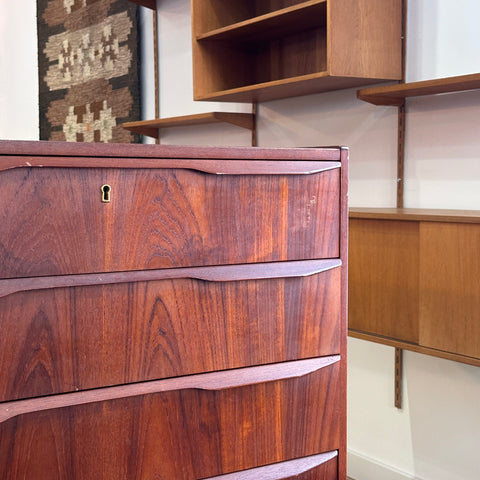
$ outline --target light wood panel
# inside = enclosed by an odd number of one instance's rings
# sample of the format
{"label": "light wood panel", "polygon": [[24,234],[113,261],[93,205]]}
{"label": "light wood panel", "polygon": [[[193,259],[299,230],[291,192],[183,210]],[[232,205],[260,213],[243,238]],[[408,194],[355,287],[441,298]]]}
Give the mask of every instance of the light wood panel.
{"label": "light wood panel", "polygon": [[419,232],[417,222],[404,222],[350,219],[349,228],[349,328],[387,337],[400,338],[406,341],[418,343],[418,292]]}
{"label": "light wood panel", "polygon": [[402,2],[395,0],[335,0],[328,3],[329,12],[327,29],[328,35],[328,71],[330,75],[344,77],[376,78],[387,80],[402,79],[402,21]]}
{"label": "light wood panel", "polygon": [[480,315],[478,305],[480,297],[480,263],[478,252],[480,241],[480,211],[470,211],[400,209],[351,209],[350,221],[349,332],[352,336],[474,365],[480,365]]}
{"label": "light wood panel", "polygon": [[438,350],[453,352],[467,356],[480,358],[480,224],[430,223],[422,223],[421,227],[420,283],[422,287],[422,300],[420,304],[420,344]]}

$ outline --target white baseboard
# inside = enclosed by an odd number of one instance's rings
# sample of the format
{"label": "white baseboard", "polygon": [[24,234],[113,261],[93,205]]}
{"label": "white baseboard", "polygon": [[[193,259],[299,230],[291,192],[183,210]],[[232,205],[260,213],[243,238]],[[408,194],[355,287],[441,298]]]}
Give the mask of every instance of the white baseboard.
{"label": "white baseboard", "polygon": [[348,450],[347,455],[347,475],[355,480],[414,480],[415,476],[392,467],[353,451]]}

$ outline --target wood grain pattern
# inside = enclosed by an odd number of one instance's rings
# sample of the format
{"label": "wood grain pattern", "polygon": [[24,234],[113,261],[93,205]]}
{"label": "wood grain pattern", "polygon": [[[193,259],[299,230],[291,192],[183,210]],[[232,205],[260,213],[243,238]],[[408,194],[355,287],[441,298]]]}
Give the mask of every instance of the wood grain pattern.
{"label": "wood grain pattern", "polygon": [[480,359],[480,313],[479,309],[480,289],[480,259],[477,248],[480,244],[480,225],[445,223],[422,223],[420,227],[421,251],[419,270],[421,291],[420,313],[420,345],[435,349],[459,354]]}
{"label": "wood grain pattern", "polygon": [[338,480],[337,471],[336,458],[338,453],[335,451],[297,459],[257,468],[229,474],[212,477],[204,480],[290,480]]}
{"label": "wood grain pattern", "polygon": [[387,337],[402,339],[409,342],[418,343],[419,281],[418,277],[419,249],[419,231],[417,222],[405,222],[350,219],[349,258],[349,328]]}
{"label": "wood grain pattern", "polygon": [[[186,278],[166,279],[115,284],[54,288],[15,293],[0,299],[0,379],[0,401],[66,392],[181,375],[327,355],[340,352],[339,308],[340,300],[340,267],[307,277],[209,282]],[[225,267],[209,267],[210,278],[223,278]],[[263,277],[268,277],[270,268],[275,272],[277,265],[260,265]],[[282,265],[282,270],[295,271],[296,264]],[[258,273],[259,269],[249,265],[243,272],[250,270]]]}
{"label": "wood grain pattern", "polygon": [[[24,277],[210,265],[339,257],[339,168],[309,175],[208,175],[185,169],[159,169],[45,168],[18,168],[1,173],[0,214],[0,278]],[[100,187],[105,184],[112,185],[111,203],[102,204]]]}
{"label": "wood grain pattern", "polygon": [[[155,479],[194,480],[228,475],[240,479],[256,478],[319,480],[346,478],[346,386],[347,178],[348,150],[344,148],[306,149],[219,148],[0,142],[0,268],[12,270],[0,280],[0,476],[8,480],[43,479],[80,480]],[[302,2],[295,0],[259,0],[244,2],[221,0],[218,5],[256,7],[255,16]],[[111,203],[101,203],[100,185],[111,184]]]}
{"label": "wood grain pattern", "polygon": [[402,79],[402,39],[402,0],[329,0],[329,7],[328,42],[329,73],[334,76],[343,76],[379,78],[397,80]]}
{"label": "wood grain pattern", "polygon": [[[165,478],[189,480],[238,471],[336,449],[339,441],[339,428],[335,421],[338,392],[336,388],[339,362],[299,378],[280,380],[217,391],[191,390],[169,391],[30,413],[0,423],[0,476],[9,480],[24,478],[75,479],[134,478],[138,479]],[[102,459],[102,470],[99,471],[98,457]]]}
{"label": "wood grain pattern", "polygon": [[480,365],[480,331],[478,309],[480,264],[477,260],[477,246],[480,242],[480,225],[478,212],[442,210],[436,212],[428,210],[408,209],[364,210],[350,211],[350,246],[349,323],[350,335],[393,346],[473,365]]}

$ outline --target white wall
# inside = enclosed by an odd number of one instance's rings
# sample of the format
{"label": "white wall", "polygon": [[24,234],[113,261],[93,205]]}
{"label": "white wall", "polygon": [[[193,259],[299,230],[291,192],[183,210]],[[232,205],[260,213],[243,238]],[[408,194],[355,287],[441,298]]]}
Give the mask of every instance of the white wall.
{"label": "white wall", "polygon": [[[393,348],[349,338],[348,442],[349,454],[349,474],[359,480],[403,480],[409,478],[428,480],[478,480],[480,465],[477,452],[480,447],[480,368],[405,351],[404,408],[398,411],[393,405]],[[352,206],[394,206],[396,182],[396,109],[392,107],[373,107],[356,99],[354,90],[341,91],[269,102],[259,105],[258,122],[259,144],[263,146],[304,146],[342,144],[350,147],[350,201]],[[480,137],[479,133],[480,91],[411,99],[407,108],[405,204],[410,207],[456,208],[479,209]],[[407,77],[410,81],[479,72],[480,37],[477,26],[480,10],[479,0],[409,0]],[[0,1],[0,138],[38,139],[35,9],[35,0],[23,0],[18,2]],[[199,103],[192,101],[190,15],[189,0],[158,0],[160,59],[160,111],[162,117],[181,115],[213,110],[249,111],[249,105]],[[161,143],[250,145],[250,132],[223,124],[162,130]]]}
{"label": "white wall", "polygon": [[39,140],[38,98],[37,47],[36,13],[36,0],[9,1],[1,0],[0,5],[0,139],[12,139]]}
{"label": "white wall", "polygon": [[[251,105],[237,104],[226,102],[193,102],[193,95],[192,63],[191,50],[192,41],[191,32],[190,0],[158,0],[159,61],[160,118],[216,111],[251,112]],[[226,146],[233,145],[238,146],[251,145],[251,131],[242,128],[226,124],[208,124],[200,126],[162,129],[160,133],[160,143],[205,145],[212,144]]]}

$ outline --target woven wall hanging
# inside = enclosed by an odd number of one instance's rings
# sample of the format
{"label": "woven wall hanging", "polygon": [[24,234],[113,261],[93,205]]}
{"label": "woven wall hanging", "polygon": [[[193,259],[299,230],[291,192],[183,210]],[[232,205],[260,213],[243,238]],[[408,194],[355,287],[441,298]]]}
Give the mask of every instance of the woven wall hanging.
{"label": "woven wall hanging", "polygon": [[139,141],[139,136],[121,128],[123,122],[140,120],[138,45],[137,22],[137,6],[127,0],[37,0],[39,79],[40,139],[77,142],[131,143]]}

